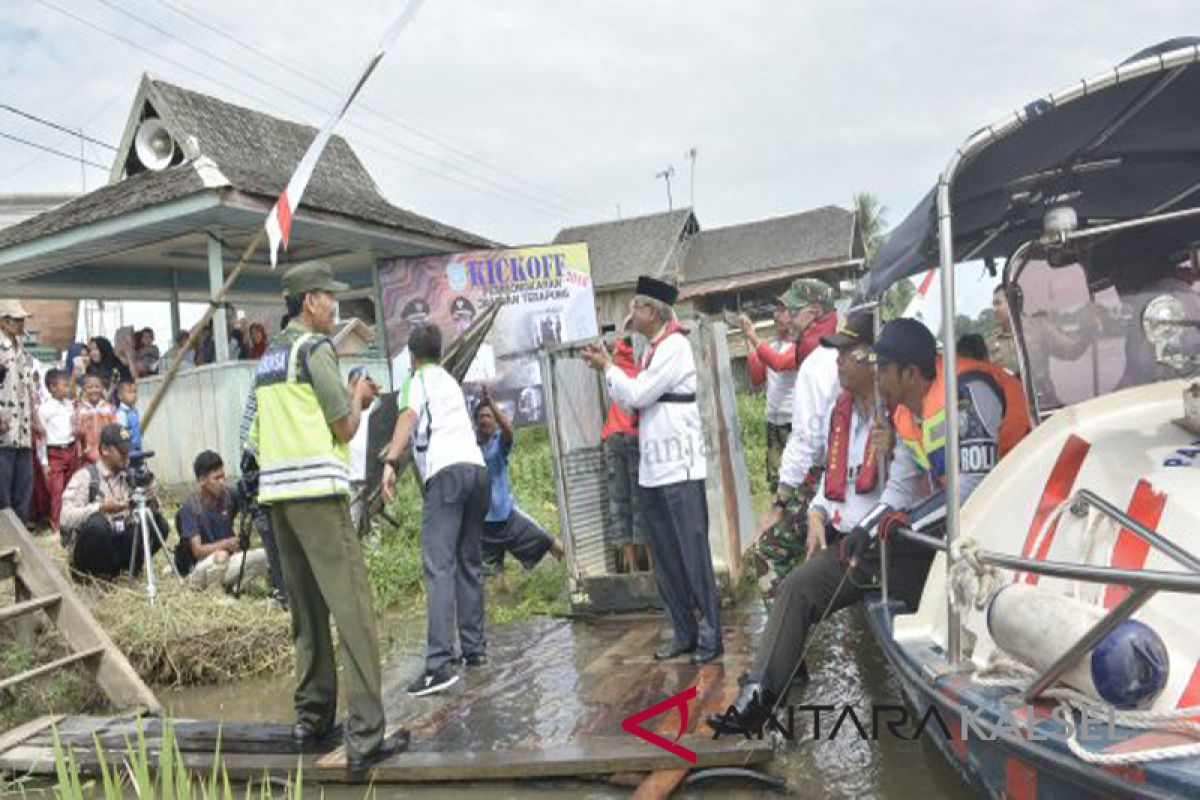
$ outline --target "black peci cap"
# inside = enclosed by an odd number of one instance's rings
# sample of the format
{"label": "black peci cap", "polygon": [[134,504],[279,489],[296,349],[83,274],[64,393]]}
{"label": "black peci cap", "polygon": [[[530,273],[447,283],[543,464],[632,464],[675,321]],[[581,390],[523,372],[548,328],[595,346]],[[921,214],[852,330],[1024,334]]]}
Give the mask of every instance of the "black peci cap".
{"label": "black peci cap", "polygon": [[822,337],[820,342],[823,347],[837,348],[850,347],[861,344],[872,344],[874,340],[874,326],[873,313],[868,310],[853,310],[834,334]]}
{"label": "black peci cap", "polygon": [[677,300],[679,292],[678,288],[672,284],[643,275],[638,277],[635,294],[653,298],[669,305],[673,305]]}
{"label": "black peci cap", "polygon": [[878,363],[892,363],[925,367],[931,370],[935,367],[937,356],[937,344],[933,335],[925,325],[913,319],[901,318],[888,322],[882,329],[872,349]]}

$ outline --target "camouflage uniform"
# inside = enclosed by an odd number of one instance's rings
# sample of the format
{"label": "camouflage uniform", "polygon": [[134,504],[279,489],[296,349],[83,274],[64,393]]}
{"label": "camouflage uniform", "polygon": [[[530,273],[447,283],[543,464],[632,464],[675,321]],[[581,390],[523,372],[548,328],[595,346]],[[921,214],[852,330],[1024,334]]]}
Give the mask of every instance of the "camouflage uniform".
{"label": "camouflage uniform", "polygon": [[[753,548],[757,578],[765,599],[771,599],[775,588],[792,569],[803,561],[807,545],[807,511],[821,473],[821,466],[812,466],[804,484],[798,488],[779,484],[775,503],[782,511],[779,521],[756,542]],[[834,289],[822,281],[811,278],[798,278],[778,300],[791,309],[800,309],[818,303],[832,310],[837,295]],[[779,461],[774,464],[777,476]]]}
{"label": "camouflage uniform", "polygon": [[753,548],[753,554],[757,580],[764,599],[772,598],[775,588],[792,569],[803,561],[807,540],[807,512],[814,493],[815,483],[797,488],[780,485],[776,503],[783,503],[782,513],[778,522],[758,539]]}

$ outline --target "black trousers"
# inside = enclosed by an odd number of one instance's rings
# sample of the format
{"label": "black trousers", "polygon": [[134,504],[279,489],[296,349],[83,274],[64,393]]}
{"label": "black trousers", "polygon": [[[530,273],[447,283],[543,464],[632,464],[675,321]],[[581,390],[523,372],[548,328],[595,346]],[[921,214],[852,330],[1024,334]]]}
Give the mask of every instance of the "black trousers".
{"label": "black trousers", "polygon": [[0,509],[11,508],[23,523],[29,524],[34,477],[33,470],[32,452],[30,448],[0,448]]}
{"label": "black trousers", "polygon": [[490,476],[483,466],[461,463],[443,468],[427,481],[422,516],[421,543],[427,599],[427,637],[426,672],[435,672],[454,660],[456,632],[463,656],[482,655],[486,652],[481,540],[484,521],[490,501]]}
{"label": "black trousers", "polygon": [[254,518],[254,523],[262,541],[268,560],[269,577],[273,588],[281,595],[286,597],[286,588],[279,553],[269,512],[266,507],[259,506],[258,511]]}
{"label": "black trousers", "polygon": [[694,646],[706,651],[720,650],[723,646],[719,618],[719,601],[708,536],[708,514],[704,480],[693,480],[657,487],[641,487],[640,492],[647,529],[647,540],[653,559],[653,571],[662,603],[673,628],[674,645],[685,648]]}
{"label": "black trousers", "polygon": [[[129,569],[132,558],[135,574],[140,574],[143,563],[142,542],[139,526],[130,518],[126,522],[123,530],[118,530],[106,516],[98,512],[89,517],[74,533],[74,543],[71,556],[71,565],[76,572],[110,581]],[[165,540],[170,531],[165,518],[159,513],[153,513],[155,521]],[[149,536],[151,555],[157,552],[161,546],[156,536],[150,531]]]}
{"label": "black trousers", "polygon": [[[879,562],[877,547],[852,571],[840,559],[840,534],[829,525],[826,530],[827,548],[816,553],[790,572],[779,585],[764,634],[748,677],[750,681],[760,683],[765,691],[778,698],[783,695],[799,665],[810,630],[828,615],[859,602],[867,593],[878,589]],[[913,609],[918,604],[933,556],[933,551],[905,542],[892,542],[889,547],[889,595]]]}
{"label": "black trousers", "polygon": [[482,534],[482,561],[485,571],[492,572],[502,570],[505,554],[512,554],[526,570],[534,568],[549,551],[553,543],[551,535],[529,516],[515,508],[507,520],[495,522],[485,521]]}

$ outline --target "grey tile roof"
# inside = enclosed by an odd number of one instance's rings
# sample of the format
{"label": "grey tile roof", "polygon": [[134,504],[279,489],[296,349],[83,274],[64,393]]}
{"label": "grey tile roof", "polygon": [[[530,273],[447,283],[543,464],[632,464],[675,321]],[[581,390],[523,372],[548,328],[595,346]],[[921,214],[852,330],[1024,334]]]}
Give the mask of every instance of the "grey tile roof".
{"label": "grey tile roof", "polygon": [[[278,196],[316,134],[314,127],[277,118],[162,81],[144,77],[131,119],[136,122],[142,102],[150,102],[180,145],[195,136],[200,156],[210,158],[235,190],[273,200]],[[489,240],[389,204],[344,138],[332,136],[306,189],[301,205],[346,217],[473,246],[487,247],[494,244]],[[50,212],[5,230],[0,246],[21,242],[71,227],[103,219],[203,190],[203,183],[190,164],[185,163],[157,172],[142,172],[102,188]]]}
{"label": "grey tile roof", "polygon": [[192,165],[187,163],[169,167],[159,172],[144,172],[115,184],[106,185],[76,198],[56,208],[0,230],[0,248],[29,241],[88,223],[117,216],[143,208],[194,194],[204,189],[204,183]]}
{"label": "grey tile roof", "polygon": [[594,284],[597,289],[611,288],[635,282],[639,274],[659,275],[669,263],[684,234],[693,232],[698,227],[691,209],[686,209],[562,229],[553,240],[555,244],[587,242]]}
{"label": "grey tile roof", "polygon": [[834,206],[826,206],[802,213],[702,231],[691,239],[682,268],[684,285],[815,263],[850,260],[855,232],[855,216],[853,212]]}

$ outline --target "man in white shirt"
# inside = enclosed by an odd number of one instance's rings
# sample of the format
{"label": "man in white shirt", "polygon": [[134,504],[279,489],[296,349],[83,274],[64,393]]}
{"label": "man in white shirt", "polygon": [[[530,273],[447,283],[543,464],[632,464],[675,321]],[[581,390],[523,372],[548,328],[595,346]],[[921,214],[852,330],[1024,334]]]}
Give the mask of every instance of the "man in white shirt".
{"label": "man in white shirt", "polygon": [[662,602],[673,628],[673,642],[653,655],[659,661],[690,653],[693,666],[719,658],[723,650],[719,619],[719,602],[708,536],[708,515],[705,492],[706,454],[700,417],[696,402],[697,376],[691,346],[671,307],[679,293],[672,285],[642,275],[631,303],[631,327],[651,341],[635,378],[615,366],[602,344],[589,345],[584,356],[594,367],[603,371],[610,397],[621,407],[639,412],[639,484],[655,577]]}
{"label": "man in white shirt", "polygon": [[[881,503],[893,509],[911,509],[929,494],[931,484],[906,447],[897,441],[891,449],[885,479],[879,449],[884,438],[871,436],[876,410],[875,378],[869,352],[874,339],[872,313],[858,310],[834,335],[821,338],[822,347],[836,353],[840,390],[822,418],[824,433],[815,456],[827,464],[808,514],[807,560],[782,581],[754,662],[734,708],[747,730],[755,728],[778,697],[782,697],[792,679],[807,673],[801,660],[809,630],[827,614],[855,604],[876,584],[871,570],[861,566],[852,568],[848,578],[840,547],[841,541]],[[709,725],[727,733],[736,727],[728,714],[709,717]]]}
{"label": "man in white shirt", "polygon": [[415,369],[402,386],[398,400],[399,412],[382,477],[383,496],[389,504],[394,497],[400,456],[412,442],[415,461],[425,486],[421,536],[427,600],[427,650],[424,670],[408,688],[408,694],[420,697],[442,691],[458,681],[455,651],[455,633],[461,645],[461,661],[467,666],[487,665],[484,625],[482,534],[490,500],[490,481],[459,384],[439,363],[442,355],[441,330],[435,325],[422,325],[413,330],[408,343]]}
{"label": "man in white shirt", "polygon": [[[806,510],[813,495],[823,462],[819,455],[823,447],[826,433],[822,425],[826,412],[840,389],[836,350],[818,345],[805,357],[797,370],[792,402],[790,432],[780,461],[779,480],[774,503],[777,521],[754,545],[754,557],[760,588],[767,599],[773,598],[775,591],[804,551]],[[815,280],[798,281],[789,292],[799,293],[803,307],[833,307],[833,290]]]}

